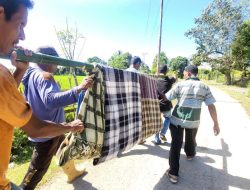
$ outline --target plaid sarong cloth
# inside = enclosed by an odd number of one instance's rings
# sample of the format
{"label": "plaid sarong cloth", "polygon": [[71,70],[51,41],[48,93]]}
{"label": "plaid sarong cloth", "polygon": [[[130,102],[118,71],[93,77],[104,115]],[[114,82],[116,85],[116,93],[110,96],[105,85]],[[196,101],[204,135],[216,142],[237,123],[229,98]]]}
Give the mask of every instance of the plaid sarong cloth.
{"label": "plaid sarong cloth", "polygon": [[162,126],[161,114],[160,110],[158,97],[157,93],[157,89],[156,80],[154,77],[141,74],[140,77],[141,99],[141,103],[142,123],[142,139],[145,139],[158,132],[159,132]]}
{"label": "plaid sarong cloth", "polygon": [[104,139],[104,131],[105,127],[104,118],[104,98],[103,79],[103,75],[101,70],[98,65],[93,71],[94,75],[93,82],[93,86],[86,91],[84,98],[80,106],[79,112],[77,118],[83,121],[84,127],[84,131],[81,133],[69,133],[58,149],[56,156],[56,161],[59,166],[63,166],[68,160],[75,159],[81,159],[81,160],[93,158],[100,157]]}
{"label": "plaid sarong cloth", "polygon": [[139,74],[131,72],[109,68],[104,68],[103,71],[104,76],[105,96],[105,126],[104,143],[101,156],[100,158],[94,160],[94,165],[116,157],[120,152],[127,150],[133,147],[141,138],[141,129],[142,125],[141,110],[141,98],[139,79]]}

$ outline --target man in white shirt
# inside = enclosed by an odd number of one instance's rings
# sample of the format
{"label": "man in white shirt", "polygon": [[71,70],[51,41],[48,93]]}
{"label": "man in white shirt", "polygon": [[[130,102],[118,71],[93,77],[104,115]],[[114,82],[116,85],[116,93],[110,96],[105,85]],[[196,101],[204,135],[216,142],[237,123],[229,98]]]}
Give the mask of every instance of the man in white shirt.
{"label": "man in white shirt", "polygon": [[139,73],[139,71],[141,64],[142,61],[141,61],[140,57],[136,56],[134,56],[131,60],[130,67],[127,69],[125,70],[127,71]]}

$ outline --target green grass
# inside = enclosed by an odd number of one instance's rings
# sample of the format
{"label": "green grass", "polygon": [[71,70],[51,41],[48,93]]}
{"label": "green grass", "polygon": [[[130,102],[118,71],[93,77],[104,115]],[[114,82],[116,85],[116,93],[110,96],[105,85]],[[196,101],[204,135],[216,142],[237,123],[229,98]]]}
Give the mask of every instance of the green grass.
{"label": "green grass", "polygon": [[213,81],[204,81],[211,86],[215,86],[215,87],[220,89],[222,90],[228,94],[233,98],[239,101],[246,111],[249,117],[250,117],[250,97],[248,97],[248,91],[249,89],[241,87],[235,86],[231,85],[233,86],[224,85],[219,83],[217,83]]}
{"label": "green grass", "polygon": [[[22,182],[23,178],[25,175],[27,171],[29,164],[29,162],[26,163],[18,165],[17,164],[12,168],[8,169],[7,175],[8,179],[9,179],[14,183],[18,185]],[[38,184],[40,185],[44,184],[47,181],[58,171],[60,170],[60,167],[56,165],[54,159],[53,159],[49,168],[47,172],[40,183]]]}
{"label": "green grass", "polygon": [[[56,81],[60,86],[62,90],[67,90],[75,86],[76,86],[75,83],[74,79],[72,75],[55,75],[54,77]],[[82,83],[81,82],[85,77],[86,76],[77,76],[77,77],[78,84]]]}
{"label": "green grass", "polygon": [[[61,90],[67,90],[76,86],[75,83],[74,79],[72,75],[54,75],[54,78],[57,83],[58,83],[61,88]],[[87,76],[77,76],[78,85],[79,84],[83,81],[82,80]],[[19,89],[19,90],[22,94],[24,88],[22,84],[20,84]]]}

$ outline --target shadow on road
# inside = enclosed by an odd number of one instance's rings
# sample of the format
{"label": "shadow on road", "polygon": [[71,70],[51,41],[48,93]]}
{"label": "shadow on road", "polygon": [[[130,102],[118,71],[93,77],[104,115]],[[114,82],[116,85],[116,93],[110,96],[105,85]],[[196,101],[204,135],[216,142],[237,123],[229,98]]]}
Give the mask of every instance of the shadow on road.
{"label": "shadow on road", "polygon": [[172,189],[179,190],[197,190],[201,189],[212,190],[229,190],[229,187],[235,187],[240,189],[249,190],[250,184],[250,179],[240,177],[232,175],[228,173],[227,164],[227,157],[231,156],[228,145],[221,138],[221,150],[214,150],[204,147],[198,147],[196,152],[201,152],[214,155],[221,156],[223,161],[222,164],[221,169],[215,168],[208,164],[211,163],[215,163],[215,160],[208,156],[203,157],[197,156],[192,162],[186,160],[182,154],[180,161],[180,172],[179,183],[175,185],[171,184],[165,174],[161,178],[154,188],[154,190]]}
{"label": "shadow on road", "polygon": [[91,190],[99,190],[97,189],[96,188],[92,186],[92,184],[84,180],[84,175],[85,177],[88,173],[86,171],[86,173],[74,181],[72,184],[74,186],[74,190],[84,190],[82,189]]}
{"label": "shadow on road", "polygon": [[147,148],[146,149],[142,148],[144,149],[134,149],[124,153],[119,154],[118,157],[119,158],[125,157],[126,156],[139,155],[143,155],[148,154],[157,156],[162,158],[166,158],[167,159],[169,155],[169,151],[167,151],[160,146],[156,145],[152,145],[144,144],[139,146],[143,146]]}

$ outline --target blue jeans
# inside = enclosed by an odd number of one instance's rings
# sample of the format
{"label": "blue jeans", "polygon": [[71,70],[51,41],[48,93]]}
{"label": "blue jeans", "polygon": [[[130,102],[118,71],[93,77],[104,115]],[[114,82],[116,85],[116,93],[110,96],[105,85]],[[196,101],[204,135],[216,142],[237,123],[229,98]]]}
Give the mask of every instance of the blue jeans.
{"label": "blue jeans", "polygon": [[163,127],[162,128],[160,132],[155,135],[155,140],[154,138],[155,143],[161,143],[160,136],[160,134],[165,135],[166,135],[168,129],[170,124],[170,117],[164,117]]}

